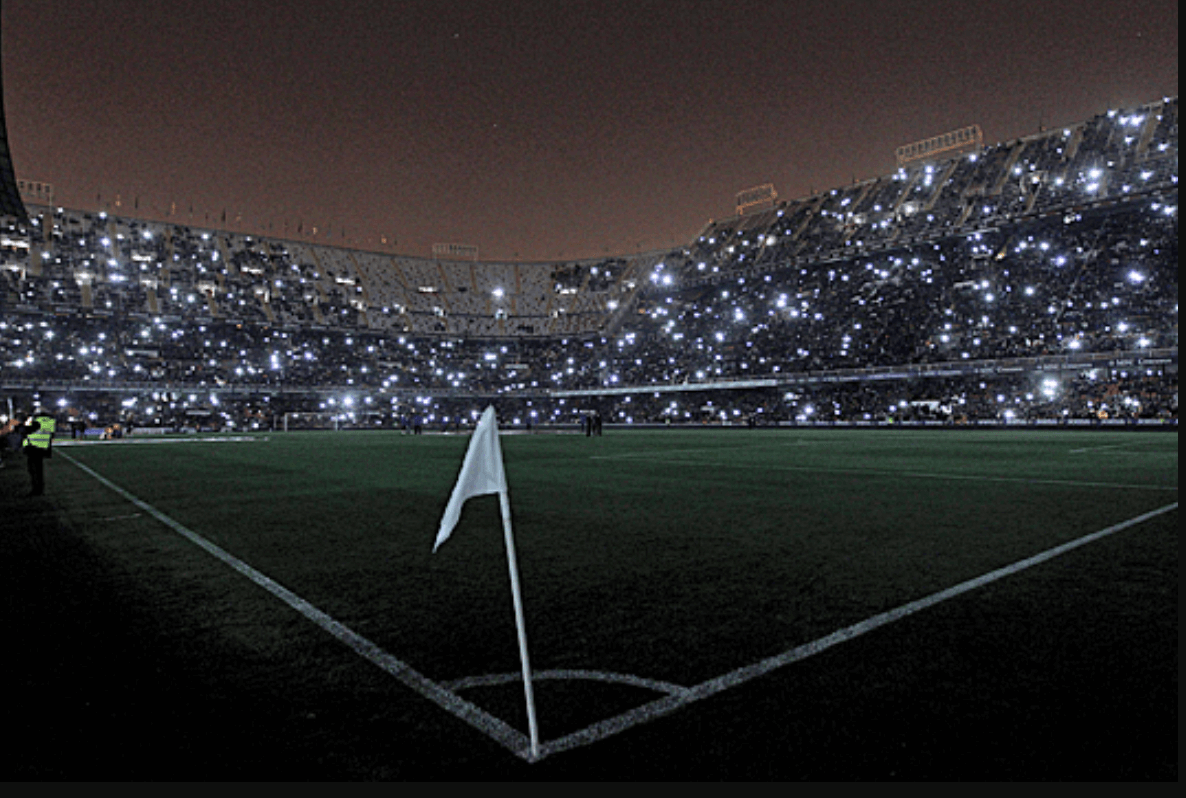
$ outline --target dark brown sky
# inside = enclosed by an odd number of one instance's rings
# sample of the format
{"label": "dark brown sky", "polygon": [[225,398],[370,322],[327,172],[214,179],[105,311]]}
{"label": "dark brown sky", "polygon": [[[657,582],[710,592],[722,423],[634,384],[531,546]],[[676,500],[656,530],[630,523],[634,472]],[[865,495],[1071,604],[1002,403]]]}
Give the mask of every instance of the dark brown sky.
{"label": "dark brown sky", "polygon": [[380,236],[397,239],[390,251],[426,256],[436,241],[478,245],[483,259],[551,260],[628,253],[689,241],[710,218],[730,215],[736,191],[770,181],[785,199],[894,171],[896,146],[977,123],[991,144],[1178,93],[1178,0],[941,0],[663,0],[493,0],[191,0],[2,0],[3,92],[10,145],[18,177],[54,183],[58,204],[86,209],[120,200],[123,212],[153,217],[219,221],[225,208],[230,229],[307,238],[315,225],[323,242],[382,250]]}

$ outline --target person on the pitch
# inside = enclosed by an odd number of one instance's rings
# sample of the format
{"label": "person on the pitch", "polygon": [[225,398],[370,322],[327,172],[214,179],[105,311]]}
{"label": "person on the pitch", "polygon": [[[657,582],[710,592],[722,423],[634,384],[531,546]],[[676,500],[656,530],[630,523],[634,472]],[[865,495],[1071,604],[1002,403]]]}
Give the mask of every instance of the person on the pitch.
{"label": "person on the pitch", "polygon": [[45,479],[44,462],[52,457],[52,443],[56,428],[56,421],[45,409],[38,407],[19,429],[23,439],[23,448],[31,481],[31,490],[28,496],[42,496],[45,491]]}

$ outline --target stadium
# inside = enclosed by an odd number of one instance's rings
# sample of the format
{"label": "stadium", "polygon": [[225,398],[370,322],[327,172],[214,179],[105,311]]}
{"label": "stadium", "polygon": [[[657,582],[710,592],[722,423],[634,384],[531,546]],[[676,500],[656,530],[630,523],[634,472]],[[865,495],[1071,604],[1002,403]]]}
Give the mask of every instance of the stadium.
{"label": "stadium", "polygon": [[[738,194],[737,211],[676,248],[562,262],[491,262],[454,247],[424,258],[231,231],[222,225],[54,205],[51,186],[16,175],[6,141],[0,153],[0,391],[6,423],[43,406],[58,420],[47,497],[19,500],[28,480],[15,446],[4,452],[5,563],[19,745],[8,773],[24,779],[1075,779],[1177,780],[1178,97],[1165,97],[998,144],[961,130],[900,149],[895,172],[789,200],[765,190]],[[516,641],[498,513],[488,497],[469,502],[454,541],[434,555],[430,545],[479,416],[492,405],[501,427],[540,723],[523,703],[526,661]]]}
{"label": "stadium", "polygon": [[571,425],[593,409],[612,423],[776,424],[888,422],[895,419],[971,423],[1164,423],[1176,420],[1177,272],[1177,98],[1138,108],[1110,111],[1080,125],[946,159],[907,164],[891,175],[714,223],[680,250],[570,264],[488,263],[382,255],[29,204],[27,226],[10,225],[4,237],[5,389],[16,403],[49,402],[71,423],[97,430],[118,424],[142,429],[277,429],[292,412],[325,426],[394,427],[416,417],[436,428],[464,426],[492,399],[509,423]]}

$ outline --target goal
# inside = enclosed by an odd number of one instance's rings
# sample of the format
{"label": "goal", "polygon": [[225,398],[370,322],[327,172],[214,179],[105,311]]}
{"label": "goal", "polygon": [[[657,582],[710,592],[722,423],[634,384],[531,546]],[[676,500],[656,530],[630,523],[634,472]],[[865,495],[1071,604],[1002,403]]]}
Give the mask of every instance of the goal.
{"label": "goal", "polygon": [[282,431],[311,430],[340,430],[344,425],[341,414],[326,412],[295,412],[284,412]]}

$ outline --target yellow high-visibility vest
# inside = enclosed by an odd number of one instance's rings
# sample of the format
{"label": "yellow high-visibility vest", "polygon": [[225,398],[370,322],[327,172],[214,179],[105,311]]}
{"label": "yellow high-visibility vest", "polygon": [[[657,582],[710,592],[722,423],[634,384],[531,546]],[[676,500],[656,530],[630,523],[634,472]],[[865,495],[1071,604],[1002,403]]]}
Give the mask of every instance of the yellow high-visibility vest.
{"label": "yellow high-visibility vest", "polygon": [[38,416],[34,419],[41,427],[35,432],[31,433],[26,436],[26,445],[42,449],[49,450],[53,434],[56,430],[56,423],[54,418],[47,416]]}

